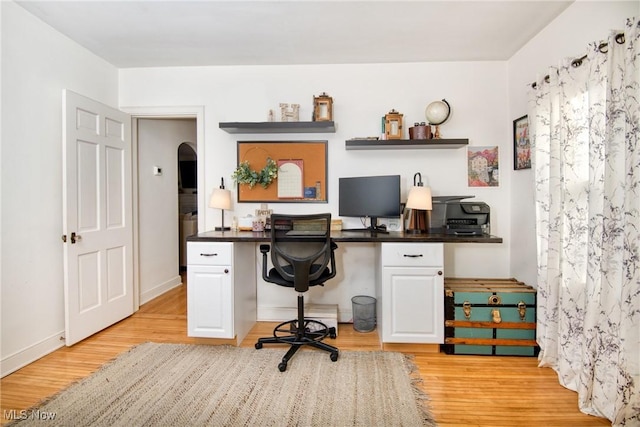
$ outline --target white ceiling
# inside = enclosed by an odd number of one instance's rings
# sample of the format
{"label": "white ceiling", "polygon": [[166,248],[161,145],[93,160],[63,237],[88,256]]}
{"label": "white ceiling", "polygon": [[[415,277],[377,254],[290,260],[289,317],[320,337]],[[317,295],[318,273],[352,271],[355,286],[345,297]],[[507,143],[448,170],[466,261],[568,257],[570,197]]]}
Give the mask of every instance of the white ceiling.
{"label": "white ceiling", "polygon": [[454,1],[335,1],[329,0],[263,1],[161,1],[157,0],[97,1],[34,1],[17,1],[23,8],[118,68],[162,66],[310,64],[338,64],[449,61],[507,60],[574,1]]}

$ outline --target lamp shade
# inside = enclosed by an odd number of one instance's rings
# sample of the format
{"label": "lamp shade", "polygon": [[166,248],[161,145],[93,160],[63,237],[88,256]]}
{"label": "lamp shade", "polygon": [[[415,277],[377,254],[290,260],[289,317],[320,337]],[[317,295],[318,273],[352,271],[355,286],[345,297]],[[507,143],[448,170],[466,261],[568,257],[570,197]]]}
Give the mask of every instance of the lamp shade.
{"label": "lamp shade", "polygon": [[407,208],[421,210],[432,210],[432,196],[430,187],[418,186],[413,186],[410,190],[406,206]]}
{"label": "lamp shade", "polygon": [[227,210],[231,209],[231,191],[224,189],[214,189],[211,195],[209,202],[209,207],[214,208],[220,209]]}

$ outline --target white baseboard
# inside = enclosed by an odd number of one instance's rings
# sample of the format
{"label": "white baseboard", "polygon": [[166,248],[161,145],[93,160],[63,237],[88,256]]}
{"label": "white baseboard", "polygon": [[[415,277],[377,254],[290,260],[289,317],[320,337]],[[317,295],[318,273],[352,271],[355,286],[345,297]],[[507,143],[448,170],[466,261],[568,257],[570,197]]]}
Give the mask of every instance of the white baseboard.
{"label": "white baseboard", "polygon": [[64,346],[64,340],[60,340],[64,335],[64,331],[61,331],[43,340],[15,353],[12,354],[1,360],[0,364],[1,366],[1,377],[4,377],[56,350]]}
{"label": "white baseboard", "polygon": [[[45,339],[26,348],[8,356],[0,361],[0,375],[3,377],[13,372],[64,346],[64,341],[59,338],[65,335],[63,330]],[[141,295],[140,302],[143,304],[172,289],[178,286],[183,282],[179,275],[157,286]]]}
{"label": "white baseboard", "polygon": [[140,295],[140,303],[141,305],[152,300],[153,299],[178,286],[182,283],[182,278],[178,275],[167,281],[156,286]]}
{"label": "white baseboard", "polygon": [[348,309],[342,310],[338,309],[338,322],[341,323],[353,323],[353,313],[352,309]]}
{"label": "white baseboard", "polygon": [[288,320],[294,318],[296,315],[296,309],[287,307],[263,307],[257,306],[257,321],[274,322],[279,322]]}
{"label": "white baseboard", "polygon": [[[295,318],[297,315],[297,309],[292,307],[271,307],[257,306],[257,321],[272,322],[283,322]],[[353,322],[352,310],[341,310],[338,307],[338,323],[349,323]]]}

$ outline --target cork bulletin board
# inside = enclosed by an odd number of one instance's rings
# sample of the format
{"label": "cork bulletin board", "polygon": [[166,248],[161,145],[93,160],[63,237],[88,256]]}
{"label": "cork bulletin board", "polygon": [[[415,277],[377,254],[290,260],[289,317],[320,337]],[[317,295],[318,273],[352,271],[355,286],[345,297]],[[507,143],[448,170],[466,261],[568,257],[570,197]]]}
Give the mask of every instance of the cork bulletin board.
{"label": "cork bulletin board", "polygon": [[265,166],[268,157],[278,163],[279,171],[278,178],[266,188],[257,185],[252,188],[244,184],[238,185],[238,202],[275,202],[326,203],[328,199],[327,194],[327,141],[237,141],[237,163],[248,161],[252,170],[261,171]]}

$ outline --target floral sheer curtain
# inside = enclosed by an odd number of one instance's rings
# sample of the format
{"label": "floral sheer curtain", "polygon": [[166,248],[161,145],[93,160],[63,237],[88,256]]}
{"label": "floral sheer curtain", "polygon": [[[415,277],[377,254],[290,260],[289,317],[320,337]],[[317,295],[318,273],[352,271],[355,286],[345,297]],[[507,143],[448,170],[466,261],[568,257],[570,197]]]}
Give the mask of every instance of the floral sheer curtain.
{"label": "floral sheer curtain", "polygon": [[529,115],[535,184],[538,273],[538,311],[537,328],[540,366],[548,366],[556,370],[562,385],[577,392],[581,412],[608,418],[614,426],[640,426],[640,73],[640,20],[628,19],[624,31],[613,32],[606,42],[589,44],[586,57],[552,68],[547,78],[539,80],[529,95]]}

